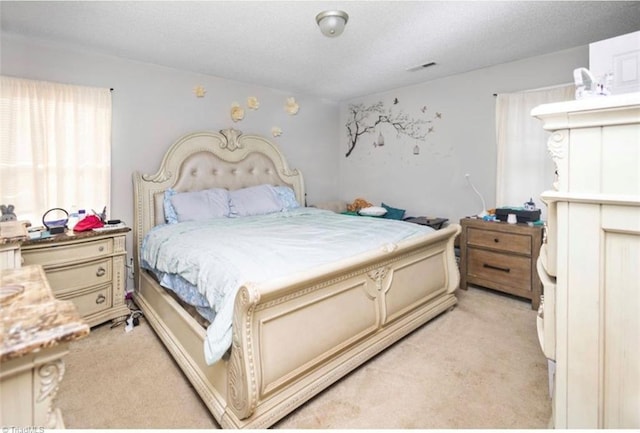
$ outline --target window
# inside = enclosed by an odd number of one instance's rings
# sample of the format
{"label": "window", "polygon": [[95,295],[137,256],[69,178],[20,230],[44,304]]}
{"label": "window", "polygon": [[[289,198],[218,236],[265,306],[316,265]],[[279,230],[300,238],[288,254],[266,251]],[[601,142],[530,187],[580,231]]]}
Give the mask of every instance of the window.
{"label": "window", "polygon": [[496,206],[520,206],[531,198],[542,211],[541,219],[546,219],[546,208],[540,199],[541,193],[550,189],[554,180],[555,167],[548,153],[546,144],[549,133],[542,128],[542,123],[531,115],[531,110],[540,104],[570,100],[574,98],[575,87],[571,84],[556,87],[509,94],[498,94],[496,105],[497,157]]}
{"label": "window", "polygon": [[111,93],[109,89],[86,87],[0,76],[0,204],[14,204],[18,220],[30,220],[33,225],[40,225],[43,213],[51,208],[60,207],[68,210],[73,206],[99,212],[107,205],[107,213],[110,208],[111,120]]}

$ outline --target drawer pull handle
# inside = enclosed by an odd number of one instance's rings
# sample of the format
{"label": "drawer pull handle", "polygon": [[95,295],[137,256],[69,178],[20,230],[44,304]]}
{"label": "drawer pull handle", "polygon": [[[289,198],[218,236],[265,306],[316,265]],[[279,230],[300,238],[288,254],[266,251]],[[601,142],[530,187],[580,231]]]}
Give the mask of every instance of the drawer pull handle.
{"label": "drawer pull handle", "polygon": [[105,275],[106,271],[106,269],[102,267],[99,267],[96,273],[96,276],[100,277]]}
{"label": "drawer pull handle", "polygon": [[95,302],[97,303],[95,304],[101,304],[105,302],[106,298],[103,294],[99,294],[101,295],[98,295]]}
{"label": "drawer pull handle", "polygon": [[105,246],[101,246],[98,248],[99,252],[103,252],[105,248],[103,247]]}
{"label": "drawer pull handle", "polygon": [[493,265],[488,264],[484,263],[486,264],[483,264],[483,267],[500,271],[508,273],[510,272],[510,268],[501,267]]}

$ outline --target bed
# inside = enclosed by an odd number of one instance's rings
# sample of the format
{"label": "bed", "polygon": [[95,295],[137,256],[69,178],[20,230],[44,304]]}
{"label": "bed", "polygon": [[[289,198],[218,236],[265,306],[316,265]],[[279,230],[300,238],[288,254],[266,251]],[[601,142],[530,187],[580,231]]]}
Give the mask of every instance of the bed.
{"label": "bed", "polygon": [[[150,324],[220,425],[225,428],[267,428],[369,359],[409,333],[455,305],[459,276],[454,253],[454,241],[461,228],[455,223],[441,230],[420,233],[397,242],[388,242],[354,255],[258,283],[245,281],[239,286],[232,301],[230,345],[219,360],[212,363],[204,356],[208,328],[173,294],[162,286],[157,275],[141,266],[141,247],[151,234],[164,229],[166,220],[164,202],[167,190],[185,193],[217,188],[234,191],[261,185],[289,187],[300,205],[305,203],[304,181],[300,171],[290,168],[278,146],[266,138],[229,129],[218,132],[198,132],[185,135],[169,147],[156,174],[134,173],[134,262],[136,281],[134,299]],[[365,220],[371,217],[338,216]],[[309,214],[303,207],[298,213]]]}

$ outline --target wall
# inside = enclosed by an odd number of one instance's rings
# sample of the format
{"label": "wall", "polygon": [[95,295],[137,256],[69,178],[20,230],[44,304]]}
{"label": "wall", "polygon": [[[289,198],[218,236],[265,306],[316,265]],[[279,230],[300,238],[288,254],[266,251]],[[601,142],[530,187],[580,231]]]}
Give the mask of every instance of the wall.
{"label": "wall", "polygon": [[610,90],[612,94],[619,94],[636,92],[640,92],[640,31],[635,32],[596,42],[589,45],[589,69],[595,79],[606,85],[605,74],[612,74],[610,85]]}
{"label": "wall", "polygon": [[[167,147],[183,134],[196,130],[216,130],[233,126],[247,133],[269,135],[272,125],[280,126],[284,132],[276,141],[288,157],[291,166],[300,169],[305,177],[309,203],[334,199],[352,200],[359,196],[378,204],[382,202],[406,209],[408,215],[438,215],[454,220],[480,211],[483,206],[463,176],[466,172],[484,196],[488,207],[494,206],[496,185],[495,93],[519,91],[571,82],[574,68],[588,65],[588,47],[585,46],[488,68],[352,100],[339,105],[304,95],[291,95],[287,92],[104,55],[8,34],[2,34],[0,73],[8,75],[91,86],[113,87],[112,196],[111,216],[133,223],[131,175],[136,170],[148,173],[155,172]],[[401,110],[412,118],[428,121],[433,128],[424,141],[399,136],[387,125],[378,128],[377,133],[362,135],[351,155],[345,158],[348,143],[345,126],[348,106],[360,103],[368,105],[379,102],[396,113]],[[247,96],[256,96],[261,104],[258,111],[246,111],[246,118],[237,124],[229,118],[230,104],[235,101],[245,105]],[[295,96],[301,107],[297,116],[289,116],[282,108],[288,96]],[[203,85],[207,90],[205,98],[195,98],[193,87]],[[373,147],[379,131],[384,133],[385,146]],[[416,144],[420,149],[420,155],[412,154]]]}
{"label": "wall", "polygon": [[[496,175],[495,93],[505,93],[544,87],[573,82],[573,68],[588,66],[588,46],[584,46],[510,63],[495,66],[348,101],[340,106],[340,198],[349,201],[360,196],[379,206],[380,202],[407,210],[407,215],[443,216],[453,221],[482,211],[482,203],[465,178],[466,172],[483,195],[488,208],[495,207]],[[398,135],[389,124],[379,124],[374,133],[361,135],[350,157],[345,157],[348,147],[347,123],[349,107],[358,104],[369,106],[379,102],[395,116],[401,111],[411,119],[429,121],[423,127],[434,127],[424,140],[411,139],[402,134]],[[374,146],[374,142],[381,131],[384,137],[384,146]],[[412,154],[416,144],[421,152],[417,155]],[[530,198],[522,196],[523,203]],[[428,69],[422,72],[428,77]]]}
{"label": "wall", "polygon": [[[132,173],[137,170],[146,173],[155,173],[167,148],[184,133],[200,130],[216,130],[233,127],[245,132],[271,136],[271,126],[279,126],[284,133],[273,141],[280,145],[292,168],[298,168],[304,175],[309,203],[335,198],[338,179],[337,137],[338,109],[337,104],[316,98],[229,80],[99,54],[10,34],[3,33],[1,40],[0,74],[12,76],[81,85],[113,88],[111,216],[133,224]],[[245,110],[245,119],[235,124],[229,116],[231,104],[236,101],[245,107],[248,96],[256,96],[261,104],[257,111]],[[292,117],[283,110],[286,98],[294,95],[300,107],[298,114]],[[197,98],[192,91],[196,85],[202,85],[206,90],[205,98]],[[128,251],[132,251],[130,235]]]}

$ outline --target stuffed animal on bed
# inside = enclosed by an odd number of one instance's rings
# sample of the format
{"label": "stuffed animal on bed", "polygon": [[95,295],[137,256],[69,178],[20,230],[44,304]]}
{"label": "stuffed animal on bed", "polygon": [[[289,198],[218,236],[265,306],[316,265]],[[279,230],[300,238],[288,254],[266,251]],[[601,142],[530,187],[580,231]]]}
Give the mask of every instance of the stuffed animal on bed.
{"label": "stuffed animal on bed", "polygon": [[17,217],[15,213],[14,212],[14,205],[11,204],[7,205],[2,204],[4,205],[0,205],[1,216],[0,217],[0,222],[9,221],[16,221]]}
{"label": "stuffed animal on bed", "polygon": [[347,210],[350,212],[357,212],[361,209],[373,206],[373,205],[364,199],[360,198],[356,198],[351,204],[347,204]]}

